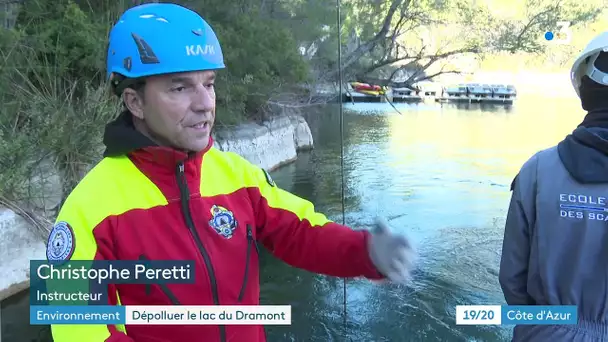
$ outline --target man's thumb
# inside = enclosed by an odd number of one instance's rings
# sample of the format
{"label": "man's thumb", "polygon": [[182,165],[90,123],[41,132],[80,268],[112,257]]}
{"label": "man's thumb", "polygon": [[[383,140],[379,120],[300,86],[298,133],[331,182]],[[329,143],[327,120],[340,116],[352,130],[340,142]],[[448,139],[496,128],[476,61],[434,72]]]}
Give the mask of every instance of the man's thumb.
{"label": "man's thumb", "polygon": [[390,232],[389,226],[387,221],[385,218],[381,217],[377,217],[375,220],[375,226],[373,232],[376,234],[386,234]]}

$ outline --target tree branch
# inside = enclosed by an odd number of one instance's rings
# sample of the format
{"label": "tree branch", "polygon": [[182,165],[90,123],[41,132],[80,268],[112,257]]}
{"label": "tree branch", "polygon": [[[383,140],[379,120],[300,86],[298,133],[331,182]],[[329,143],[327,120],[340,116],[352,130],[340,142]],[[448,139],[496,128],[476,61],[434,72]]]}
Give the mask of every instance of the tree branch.
{"label": "tree branch", "polygon": [[479,47],[467,48],[463,48],[450,51],[442,53],[436,53],[432,55],[423,55],[425,48],[424,45],[416,56],[406,56],[399,58],[395,58],[375,65],[367,70],[363,75],[368,74],[373,71],[377,69],[394,63],[411,59],[406,65],[401,66],[392,72],[388,80],[391,81],[399,71],[404,70],[417,63],[422,60],[430,60],[427,64],[422,67],[422,70],[424,70],[434,63],[440,60],[456,55],[468,53],[479,53]]}
{"label": "tree branch", "polygon": [[[386,38],[392,23],[393,17],[398,8],[402,4],[403,0],[392,0],[391,5],[385,17],[381,28],[375,36],[371,39],[363,44],[360,45],[351,53],[344,59],[341,66],[338,66],[342,69],[345,69],[357,61],[362,56],[371,51],[376,47],[378,43]],[[337,71],[333,71],[331,75],[328,75],[329,78],[334,77]]]}
{"label": "tree branch", "polygon": [[445,74],[461,74],[462,72],[463,71],[453,70],[449,70],[445,71],[441,70],[431,75],[426,75],[423,77],[416,79],[415,82],[412,82],[412,83],[424,81],[426,80],[430,80],[438,76]]}
{"label": "tree branch", "polygon": [[411,57],[408,53],[404,56],[400,57],[391,58],[374,64],[365,70],[362,74],[363,75],[368,74],[374,71],[379,68],[393,64],[397,62],[404,61],[410,59],[415,59],[416,61],[424,58],[423,53],[425,49],[424,45],[416,55],[412,56]]}
{"label": "tree branch", "polygon": [[524,37],[526,33],[532,29],[535,25],[540,24],[539,19],[543,16],[555,11],[555,7],[552,7],[540,12],[535,15],[529,20],[516,37],[514,45],[509,49],[511,53],[517,52],[517,50],[522,48],[524,44]]}

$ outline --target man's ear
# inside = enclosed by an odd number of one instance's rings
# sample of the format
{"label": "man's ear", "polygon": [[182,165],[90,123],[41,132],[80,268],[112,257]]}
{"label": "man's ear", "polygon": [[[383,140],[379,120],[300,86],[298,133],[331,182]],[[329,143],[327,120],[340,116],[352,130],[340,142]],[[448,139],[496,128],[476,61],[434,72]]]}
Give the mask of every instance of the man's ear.
{"label": "man's ear", "polygon": [[123,96],[123,101],[125,105],[132,115],[140,119],[144,120],[144,109],[143,111],[144,104],[144,100],[141,94],[135,90],[131,88],[127,88],[123,90],[122,98]]}

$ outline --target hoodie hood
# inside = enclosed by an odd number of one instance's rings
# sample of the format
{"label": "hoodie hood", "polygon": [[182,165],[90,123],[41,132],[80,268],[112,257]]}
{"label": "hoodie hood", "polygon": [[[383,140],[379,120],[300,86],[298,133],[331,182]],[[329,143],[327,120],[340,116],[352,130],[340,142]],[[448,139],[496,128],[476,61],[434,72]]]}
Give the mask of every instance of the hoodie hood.
{"label": "hoodie hood", "polygon": [[159,146],[146,136],[135,129],[132,118],[132,115],[127,111],[125,111],[120,114],[118,118],[106,125],[103,140],[104,146],[106,146],[103,157],[113,157],[127,154],[136,150],[151,147]]}
{"label": "hoodie hood", "polygon": [[586,127],[581,125],[576,129],[562,141],[558,145],[558,150],[559,156],[563,164],[571,176],[580,183],[608,183],[608,128],[600,127]]}
{"label": "hoodie hood", "polygon": [[[580,93],[581,105],[588,113],[579,127],[558,144],[558,151],[560,159],[572,177],[580,183],[608,183],[608,87],[595,82],[585,75],[581,80]],[[595,67],[603,71],[608,71],[608,53],[602,52],[595,63]]]}

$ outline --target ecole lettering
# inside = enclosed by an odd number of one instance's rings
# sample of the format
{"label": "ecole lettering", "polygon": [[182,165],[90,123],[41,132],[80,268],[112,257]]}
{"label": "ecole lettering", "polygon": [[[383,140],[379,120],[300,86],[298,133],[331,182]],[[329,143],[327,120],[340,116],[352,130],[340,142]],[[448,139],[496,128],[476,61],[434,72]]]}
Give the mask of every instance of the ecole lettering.
{"label": "ecole lettering", "polygon": [[579,195],[571,194],[560,194],[560,201],[563,202],[573,203],[580,204],[589,204],[594,205],[605,206],[606,202],[606,197],[596,196]]}

